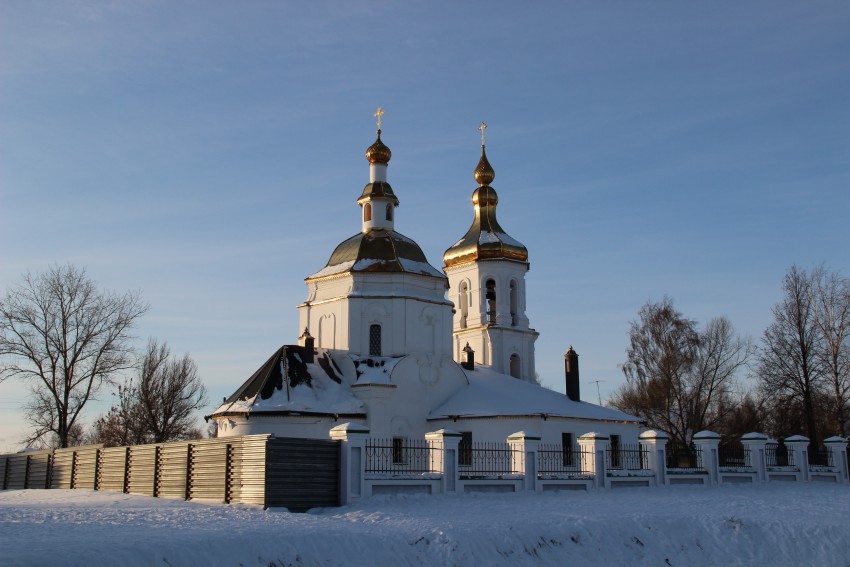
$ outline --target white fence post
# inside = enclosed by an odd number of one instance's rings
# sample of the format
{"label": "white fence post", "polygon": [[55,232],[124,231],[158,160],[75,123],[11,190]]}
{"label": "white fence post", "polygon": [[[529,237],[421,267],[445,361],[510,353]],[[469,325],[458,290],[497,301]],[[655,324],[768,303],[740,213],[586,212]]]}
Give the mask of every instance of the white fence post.
{"label": "white fence post", "polygon": [[708,474],[709,484],[714,485],[719,484],[720,480],[719,469],[719,455],[718,453],[721,436],[714,432],[705,430],[697,433],[693,436],[693,442],[700,451],[702,458],[702,465]]}
{"label": "white fence post", "polygon": [[808,457],[808,448],[810,439],[802,435],[797,435],[786,438],[784,441],[789,451],[794,453],[794,464],[799,472],[799,480],[806,482],[810,480]]}
{"label": "white fence post", "polygon": [[741,442],[745,450],[749,452],[750,460],[749,464],[756,472],[756,482],[767,482],[766,460],[765,451],[768,439],[766,435],[760,433],[752,432],[741,436]]}
{"label": "white fence post", "polygon": [[441,429],[434,432],[426,433],[426,438],[429,450],[429,457],[432,461],[435,469],[441,473],[440,492],[453,494],[459,492],[460,485],[459,483],[458,456],[459,444],[462,436],[459,432],[448,429]]}
{"label": "white fence post", "polygon": [[523,484],[525,491],[536,492],[538,485],[537,481],[538,471],[538,451],[541,438],[538,434],[529,433],[524,431],[520,431],[510,435],[507,440],[512,452],[512,472],[515,474],[524,474],[524,480]]}
{"label": "white fence post", "polygon": [[823,441],[831,455],[833,466],[839,470],[839,482],[847,483],[850,482],[848,467],[847,453],[848,441],[842,437],[834,436]]}
{"label": "white fence post", "polygon": [[365,499],[365,468],[366,464],[365,445],[370,432],[368,427],[358,424],[347,422],[331,429],[329,433],[330,438],[341,442],[340,485],[340,500],[343,505]]}
{"label": "white fence post", "polygon": [[587,462],[583,462],[583,469],[594,473],[594,486],[598,488],[604,488],[606,485],[606,454],[609,443],[609,437],[600,433],[590,432],[583,435],[578,438],[578,443],[582,450],[582,459],[588,459]]}
{"label": "white fence post", "polygon": [[654,430],[649,430],[640,434],[639,439],[640,445],[647,450],[647,467],[655,472],[655,480],[656,486],[662,486],[666,485],[666,445],[669,439],[665,433]]}

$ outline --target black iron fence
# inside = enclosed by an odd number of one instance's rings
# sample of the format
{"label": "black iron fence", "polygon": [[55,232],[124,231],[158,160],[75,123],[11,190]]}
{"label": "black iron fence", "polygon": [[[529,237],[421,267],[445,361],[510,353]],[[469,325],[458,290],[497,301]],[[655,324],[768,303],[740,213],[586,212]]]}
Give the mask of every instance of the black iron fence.
{"label": "black iron fence", "polygon": [[750,450],[739,444],[727,444],[725,445],[720,445],[718,450],[719,466],[733,468],[752,468],[752,464]]}
{"label": "black iron fence", "polygon": [[463,444],[459,449],[459,475],[461,479],[490,478],[513,474],[513,467],[514,451],[509,444],[496,442],[489,443],[485,442],[474,442],[467,444]]}
{"label": "black iron fence", "polygon": [[365,450],[365,473],[372,474],[404,475],[409,474],[415,475],[427,473],[439,472],[435,460],[438,451],[442,447],[435,447],[435,451],[430,451],[427,440],[400,438],[385,439],[371,438],[366,441]]}
{"label": "black iron fence", "polygon": [[780,442],[777,444],[768,444],[765,448],[765,459],[767,467],[791,467],[795,466],[794,457],[794,453],[788,450],[787,446]]}
{"label": "black iron fence", "polygon": [[612,447],[610,445],[606,452],[606,464],[608,469],[615,470],[644,470],[648,469],[648,450],[638,444],[633,445],[625,444]]}
{"label": "black iron fence", "polygon": [[593,450],[584,450],[579,446],[567,446],[556,444],[541,444],[538,449],[538,476],[565,476],[592,475]]}
{"label": "black iron fence", "polygon": [[669,444],[666,448],[666,465],[668,469],[673,469],[679,472],[704,472],[704,468],[701,449],[693,445],[687,446],[681,446],[673,444]]}
{"label": "black iron fence", "polygon": [[809,463],[810,465],[826,467],[834,467],[834,462],[832,453],[825,445],[817,448],[810,448],[809,453]]}

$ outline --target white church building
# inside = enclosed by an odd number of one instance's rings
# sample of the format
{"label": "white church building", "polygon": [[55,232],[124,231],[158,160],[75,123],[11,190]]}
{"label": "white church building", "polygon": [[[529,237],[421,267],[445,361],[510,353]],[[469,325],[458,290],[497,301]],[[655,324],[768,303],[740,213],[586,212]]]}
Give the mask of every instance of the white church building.
{"label": "white church building", "polygon": [[376,141],[368,149],[369,181],[358,198],[361,231],[336,246],[324,268],[306,278],[307,298],[299,307],[299,344],[282,346],[209,417],[217,422],[219,436],[271,433],[279,437],[328,438],[330,429],[347,421],[367,426],[373,437],[422,439],[426,433],[444,428],[462,432],[465,441],[502,441],[516,431],[534,431],[546,443],[570,443],[591,430],[626,443],[638,443],[639,418],[579,400],[578,356],[571,346],[565,357],[567,396],[540,386],[536,382],[534,345],[537,335],[526,314],[526,274],[529,269],[528,249],[505,232],[496,219],[498,195],[491,185],[496,175],[486,156],[482,123],[482,152],[473,176],[478,184],[472,195],[474,219],[466,234],[444,252],[442,272],[430,264],[416,242],[396,231],[395,212],[400,202],[386,175],[392,151],[381,140],[380,108]]}

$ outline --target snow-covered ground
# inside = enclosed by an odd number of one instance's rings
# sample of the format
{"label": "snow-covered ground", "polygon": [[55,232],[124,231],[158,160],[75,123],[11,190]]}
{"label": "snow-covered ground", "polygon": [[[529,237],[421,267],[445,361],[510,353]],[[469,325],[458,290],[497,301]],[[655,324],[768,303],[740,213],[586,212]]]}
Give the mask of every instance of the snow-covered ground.
{"label": "snow-covered ground", "polygon": [[0,565],[162,566],[465,565],[606,565],[694,566],[699,565],[807,565],[847,567],[850,563],[850,486],[778,483],[769,485],[617,490],[536,494],[474,494],[459,496],[379,496],[362,505],[318,510],[305,514],[238,506],[213,505],[82,490],[28,490],[0,492]]}

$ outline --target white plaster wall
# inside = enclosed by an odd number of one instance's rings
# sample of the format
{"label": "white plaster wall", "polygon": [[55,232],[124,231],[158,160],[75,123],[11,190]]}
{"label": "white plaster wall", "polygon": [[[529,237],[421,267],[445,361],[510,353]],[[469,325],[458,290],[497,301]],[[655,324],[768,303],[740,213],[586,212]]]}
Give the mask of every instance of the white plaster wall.
{"label": "white plaster wall", "polygon": [[270,433],[279,437],[289,437],[323,439],[329,439],[329,430],[333,427],[347,421],[366,425],[366,419],[341,418],[337,421],[330,417],[266,416],[259,414],[252,414],[248,419],[241,417],[232,417],[218,418],[219,425],[218,437],[222,437]]}
{"label": "white plaster wall", "polygon": [[[371,218],[368,222],[365,218],[365,213],[364,208],[366,203],[361,204],[362,231],[363,233],[375,228],[392,230],[394,227],[395,218],[397,210],[388,199],[370,199],[372,211]],[[386,215],[387,204],[391,207],[392,211],[391,218],[387,220]]]}
{"label": "white plaster wall", "polygon": [[388,164],[378,163],[370,163],[370,182],[381,181],[387,182],[387,172]]}
{"label": "white plaster wall", "polygon": [[[369,328],[373,323],[382,325],[382,356],[401,356],[407,354],[432,354],[439,357],[451,354],[451,303],[445,299],[445,279],[406,273],[357,273],[308,283],[308,301],[299,306],[299,335],[306,326],[317,340],[320,347],[348,350],[356,354],[369,355]],[[335,335],[332,340],[326,337],[326,326],[334,329]]]}
{"label": "white plaster wall", "polygon": [[[486,280],[493,279],[496,284],[497,306],[497,324],[510,325],[510,283],[513,279],[517,284],[517,327],[526,328],[529,323],[526,313],[526,294],[525,275],[529,268],[527,263],[508,260],[478,260],[480,261],[446,269],[450,287],[449,298],[456,305],[460,305],[459,297],[460,283],[467,280],[470,290],[470,315],[476,315],[468,319],[468,326],[487,324],[485,294]],[[455,315],[454,328],[459,330],[461,314],[459,310]]]}
{"label": "white plaster wall", "polygon": [[454,355],[456,360],[460,363],[466,361],[466,355],[462,352],[467,343],[474,352],[474,359],[476,364],[491,366],[492,359],[492,355],[489,343],[489,338],[487,334],[481,332],[478,328],[464,332],[459,332],[454,335]]}
{"label": "white plaster wall", "polygon": [[[476,362],[490,366],[496,371],[510,374],[510,356],[514,353],[519,355],[522,368],[522,379],[533,382],[536,375],[534,343],[538,334],[530,327],[526,312],[526,290],[525,275],[528,270],[528,263],[505,260],[482,260],[445,270],[450,286],[448,297],[457,306],[461,305],[461,283],[466,282],[469,289],[468,293],[469,309],[466,328],[462,326],[462,311],[457,308],[452,320],[454,338],[452,347],[454,359],[460,362],[465,358],[462,350],[468,342],[475,352]],[[496,326],[488,325],[485,291],[488,279],[494,279],[496,286]],[[510,286],[512,281],[516,283],[516,325],[511,325]]]}
{"label": "white plaster wall", "polygon": [[355,394],[368,408],[370,433],[376,437],[388,438],[396,436],[415,438],[424,438],[425,433],[430,431],[426,418],[433,409],[440,406],[461,388],[467,385],[467,380],[461,369],[450,357],[420,356],[411,355],[403,358],[394,368],[389,380],[396,388],[377,387],[373,388],[352,387]]}
{"label": "white plaster wall", "polygon": [[308,283],[308,297],[305,303],[298,305],[299,321],[299,327],[295,336],[299,336],[306,327],[316,339],[316,346],[322,348],[345,350],[349,348],[348,335],[344,330],[348,328],[349,311],[346,302],[341,301],[351,290],[353,283],[351,276],[342,276]]}

